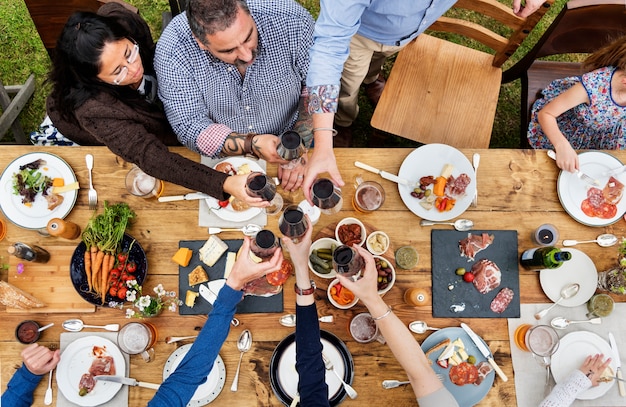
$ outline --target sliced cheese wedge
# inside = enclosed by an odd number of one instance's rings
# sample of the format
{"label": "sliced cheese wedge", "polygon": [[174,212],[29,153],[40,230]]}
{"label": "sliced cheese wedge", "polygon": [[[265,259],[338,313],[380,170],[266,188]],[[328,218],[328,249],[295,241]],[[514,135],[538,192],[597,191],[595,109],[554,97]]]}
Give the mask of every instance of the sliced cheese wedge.
{"label": "sliced cheese wedge", "polygon": [[79,185],[78,181],[62,186],[55,186],[52,188],[52,192],[56,194],[59,194],[64,193],[70,191],[79,189]]}

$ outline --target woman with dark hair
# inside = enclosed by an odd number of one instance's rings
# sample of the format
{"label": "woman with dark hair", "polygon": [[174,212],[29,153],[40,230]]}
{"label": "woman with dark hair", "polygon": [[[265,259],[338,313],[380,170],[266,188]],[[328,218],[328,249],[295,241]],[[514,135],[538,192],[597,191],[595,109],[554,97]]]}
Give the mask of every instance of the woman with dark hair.
{"label": "woman with dark hair", "polygon": [[[48,113],[53,123],[64,136],[81,145],[106,145],[112,152],[156,178],[206,193],[220,200],[228,199],[229,193],[253,206],[267,206],[266,201],[248,196],[245,191],[246,175],[228,175],[169,151],[167,145],[180,145],[165,116],[157,96],[153,64],[154,44],[148,26],[140,16],[113,2],[102,6],[97,13],[78,12],[70,16],[58,40],[53,62],[53,68],[48,77],[54,86],[47,102]],[[252,153],[241,146],[242,153]]]}

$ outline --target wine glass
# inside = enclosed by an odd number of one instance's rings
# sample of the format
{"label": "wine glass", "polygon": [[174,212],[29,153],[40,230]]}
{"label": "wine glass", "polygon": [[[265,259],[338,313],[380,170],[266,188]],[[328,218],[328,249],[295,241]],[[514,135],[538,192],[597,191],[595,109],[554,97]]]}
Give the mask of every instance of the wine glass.
{"label": "wine glass", "polygon": [[265,208],[267,214],[272,215],[276,214],[283,208],[283,200],[281,195],[276,193],[276,185],[272,179],[265,174],[260,172],[253,172],[248,175],[246,183],[246,191],[249,196],[262,198],[265,201],[270,202],[270,206]]}
{"label": "wine glass", "polygon": [[309,223],[302,210],[296,205],[290,205],[286,207],[279,220],[279,229],[283,235],[290,238],[297,243],[302,236],[304,236],[309,226]]}
{"label": "wine glass", "polygon": [[546,369],[546,376],[544,392],[547,396],[551,390],[550,379],[551,372],[550,374],[551,357],[557,350],[560,342],[558,334],[552,326],[546,325],[538,325],[529,329],[525,337],[525,344],[532,353],[537,362]]}
{"label": "wine glass", "polygon": [[312,201],[314,205],[320,208],[321,212],[330,215],[336,213],[341,209],[343,202],[341,190],[332,183],[332,181],[326,178],[319,178],[313,183],[312,190]]}
{"label": "wine glass", "polygon": [[357,277],[364,265],[364,261],[360,254],[352,247],[346,245],[338,246],[333,253],[333,259],[332,261],[333,267],[338,274],[341,274],[347,277]]}
{"label": "wine glass", "polygon": [[302,156],[307,152],[302,138],[298,132],[289,130],[279,135],[279,143],[277,147],[277,154],[283,159],[290,162],[286,164],[281,164],[281,167],[285,169],[293,169],[302,163]]}
{"label": "wine glass", "polygon": [[251,251],[258,257],[263,260],[271,258],[274,253],[280,246],[280,242],[278,238],[272,231],[264,229],[258,232],[255,237],[251,243]]}

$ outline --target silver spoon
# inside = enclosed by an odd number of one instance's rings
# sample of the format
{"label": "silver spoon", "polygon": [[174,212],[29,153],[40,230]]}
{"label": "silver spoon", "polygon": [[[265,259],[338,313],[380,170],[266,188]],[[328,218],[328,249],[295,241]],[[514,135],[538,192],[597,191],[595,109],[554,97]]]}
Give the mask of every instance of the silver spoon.
{"label": "silver spoon", "polygon": [[577,320],[575,321],[569,320],[563,317],[555,317],[551,322],[551,326],[557,329],[563,329],[567,328],[571,324],[582,323],[601,324],[602,320],[600,317],[598,317],[586,320]]}
{"label": "silver spoon", "polygon": [[192,339],[197,338],[198,335],[194,335],[192,336],[171,337],[166,337],[165,340],[166,343],[169,344],[184,340],[188,339]]}
{"label": "silver spoon", "polygon": [[612,234],[601,234],[594,240],[579,241],[575,240],[563,240],[563,246],[574,246],[578,244],[585,243],[591,243],[596,242],[599,246],[604,247],[609,247],[614,245],[618,242],[618,238]]}
{"label": "silver spoon", "polygon": [[85,328],[99,328],[115,332],[119,331],[119,324],[109,324],[104,326],[88,325],[84,324],[82,320],[78,319],[71,319],[63,322],[62,326],[66,330],[72,332],[78,332]]}
{"label": "silver spoon", "polygon": [[426,322],[422,321],[414,321],[408,324],[408,326],[411,331],[415,333],[422,334],[428,331],[429,330],[434,330],[432,331],[440,330],[440,328],[429,327]]}
{"label": "silver spoon", "polygon": [[43,326],[38,329],[38,332],[41,332],[53,326],[54,324],[55,323],[50,323],[50,324]]}
{"label": "silver spoon", "polygon": [[423,226],[430,226],[440,224],[453,225],[457,231],[467,231],[471,230],[474,226],[473,220],[463,219],[459,219],[454,222],[438,222],[426,220],[421,220],[420,225]]}
{"label": "silver spoon", "polygon": [[208,227],[208,234],[217,234],[222,232],[233,231],[241,231],[244,235],[249,236],[255,236],[258,232],[262,230],[261,226],[254,224],[249,224],[245,226],[240,228],[230,228]]}
{"label": "silver spoon", "polygon": [[410,381],[387,380],[386,381],[385,379],[382,383],[382,387],[385,389],[389,389],[398,387],[402,385],[410,384]]}
{"label": "silver spoon", "polygon": [[534,315],[535,319],[539,320],[549,312],[550,310],[564,299],[572,298],[579,290],[581,286],[577,283],[572,283],[574,284],[569,284],[563,287],[561,290],[559,299],[547,308],[539,312]]}
{"label": "silver spoon", "polygon": [[251,347],[252,341],[251,332],[246,329],[241,334],[238,340],[237,345],[240,352],[240,357],[235,377],[231,386],[231,391],[236,392],[238,389],[238,380],[242,358],[244,353],[248,351]]}
{"label": "silver spoon", "polygon": [[52,369],[49,373],[49,380],[48,387],[45,394],[44,400],[44,404],[47,405],[51,405],[52,403],[52,395],[53,397],[51,384],[52,382],[52,374],[54,369]]}
{"label": "silver spoon", "polygon": [[[296,325],[296,315],[292,314],[288,314],[284,315],[279,318],[279,322],[282,326],[289,327],[295,327]],[[331,315],[327,316],[322,316],[317,319],[321,322],[327,323],[331,323],[334,321],[334,317]]]}

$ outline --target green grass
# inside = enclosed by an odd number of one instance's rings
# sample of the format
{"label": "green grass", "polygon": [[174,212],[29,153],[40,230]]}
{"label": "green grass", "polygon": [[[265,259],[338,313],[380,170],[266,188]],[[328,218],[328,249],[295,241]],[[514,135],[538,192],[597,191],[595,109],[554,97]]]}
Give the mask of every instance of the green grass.
{"label": "green grass", "polygon": [[[32,72],[36,77],[36,88],[33,96],[19,117],[21,125],[26,133],[37,129],[45,115],[45,99],[50,91],[44,82],[50,66],[50,61],[32,21],[23,0],[3,0],[0,6],[0,80],[6,85],[22,84]],[[519,135],[520,87],[519,80],[502,86],[491,141],[491,148],[519,148]],[[162,12],[169,10],[168,0],[128,0],[128,2],[138,7],[142,15],[148,22],[156,40],[161,30]],[[537,26],[518,50],[504,66],[504,70],[517,61],[530,49],[564,5],[567,0],[556,0],[551,9]],[[353,146],[366,147],[372,136],[372,129],[369,123],[373,111],[369,103],[363,95],[360,100],[361,112],[355,125]],[[389,136],[384,139],[385,145],[391,147],[402,147],[415,146],[413,142],[399,137]],[[302,4],[316,17],[319,11],[319,0],[297,0]],[[2,141],[11,140],[13,135],[9,134]],[[385,67],[389,71],[392,62]]]}

